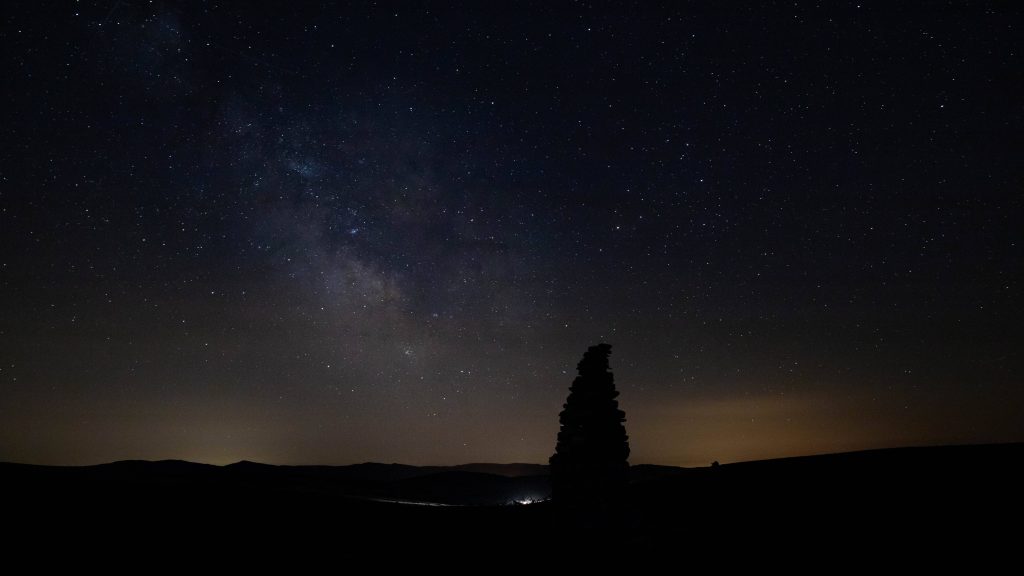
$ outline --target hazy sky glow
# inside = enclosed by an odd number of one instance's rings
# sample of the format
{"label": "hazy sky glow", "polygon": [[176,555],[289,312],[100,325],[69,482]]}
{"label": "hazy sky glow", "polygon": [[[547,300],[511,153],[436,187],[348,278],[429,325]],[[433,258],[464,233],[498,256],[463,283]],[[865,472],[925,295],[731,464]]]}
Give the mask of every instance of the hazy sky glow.
{"label": "hazy sky glow", "polygon": [[102,2],[55,7],[25,3],[5,9],[0,36],[5,83],[0,168],[0,460],[74,465],[132,458],[334,464],[373,461],[437,464],[547,460],[554,447],[558,414],[586,346],[609,341],[634,462],[690,465],[887,446],[1024,440],[1024,314],[1021,307],[1022,143],[1021,8],[1009,3],[964,7],[863,2],[819,8],[794,2],[763,8],[697,2],[603,10],[540,3],[492,13],[493,7],[293,6],[264,11],[249,4]]}

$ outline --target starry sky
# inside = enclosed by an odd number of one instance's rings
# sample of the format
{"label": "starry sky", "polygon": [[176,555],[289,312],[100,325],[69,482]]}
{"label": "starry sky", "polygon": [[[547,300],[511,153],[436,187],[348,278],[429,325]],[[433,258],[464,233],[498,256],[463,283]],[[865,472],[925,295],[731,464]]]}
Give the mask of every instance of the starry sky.
{"label": "starry sky", "polygon": [[0,460],[60,465],[172,457],[219,464],[245,459],[285,464],[543,462],[553,452],[560,408],[586,346],[608,341],[635,463],[691,465],[891,446],[1024,440],[1024,310],[1021,305],[1024,78],[1020,38],[1024,10],[1016,3],[771,2],[757,4],[686,2],[595,5],[584,3],[311,3],[113,1],[9,4],[0,13],[0,62],[4,84],[0,117]]}

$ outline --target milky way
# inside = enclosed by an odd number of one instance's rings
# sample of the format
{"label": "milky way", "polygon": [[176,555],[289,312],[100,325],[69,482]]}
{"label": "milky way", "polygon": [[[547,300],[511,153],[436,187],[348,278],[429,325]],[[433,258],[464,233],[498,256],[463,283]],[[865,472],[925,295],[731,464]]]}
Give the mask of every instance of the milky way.
{"label": "milky way", "polygon": [[1024,440],[1021,281],[1022,200],[1021,9],[1006,3],[960,7],[861,2],[824,7],[795,2],[760,8],[694,3],[602,9],[544,3],[514,7],[373,5],[254,7],[247,3],[102,2],[8,8],[0,32],[5,83],[0,158],[0,460],[80,464],[131,458],[177,458],[220,463],[244,459],[281,463],[547,461],[576,362],[589,345],[608,341],[635,463],[694,464],[898,445]]}

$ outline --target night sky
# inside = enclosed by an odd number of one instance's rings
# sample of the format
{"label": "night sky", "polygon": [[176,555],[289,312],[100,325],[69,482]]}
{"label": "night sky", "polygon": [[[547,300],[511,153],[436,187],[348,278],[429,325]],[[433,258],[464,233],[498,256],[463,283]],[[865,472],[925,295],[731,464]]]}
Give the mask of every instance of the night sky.
{"label": "night sky", "polygon": [[336,464],[372,461],[436,464],[546,460],[554,450],[558,414],[586,346],[608,341],[634,462],[691,465],[889,446],[1024,441],[1024,310],[1021,303],[1024,184],[1023,9],[1018,3],[786,2],[754,7],[728,2],[598,6],[574,3],[426,5],[281,3],[273,10],[245,3],[121,1],[13,3],[2,8],[0,151],[0,461],[81,465],[129,458]]}

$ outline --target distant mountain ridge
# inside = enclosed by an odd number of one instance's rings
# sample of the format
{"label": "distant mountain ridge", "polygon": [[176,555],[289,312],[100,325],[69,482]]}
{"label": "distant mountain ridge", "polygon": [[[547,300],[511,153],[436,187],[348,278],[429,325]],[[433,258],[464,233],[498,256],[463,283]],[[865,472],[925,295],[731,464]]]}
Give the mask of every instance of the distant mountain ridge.
{"label": "distant mountain ridge", "polygon": [[[20,467],[41,469],[98,470],[102,469],[184,471],[207,471],[226,470],[270,473],[293,472],[315,472],[330,476],[379,481],[396,481],[440,473],[460,471],[513,478],[531,476],[543,476],[548,474],[548,465],[531,463],[471,463],[455,465],[431,465],[421,466],[396,463],[367,462],[343,465],[277,465],[244,460],[224,465],[207,464],[175,459],[159,460],[124,460],[92,465],[76,466],[44,465],[0,462],[0,467],[11,469]],[[735,462],[722,464],[721,468],[776,466],[781,464],[794,465],[811,465],[826,462],[836,464],[872,461],[942,460],[970,455],[974,457],[995,452],[1012,453],[1024,451],[1024,442],[1013,443],[896,447]],[[684,475],[711,468],[710,466],[686,467],[656,464],[633,464],[630,469],[644,477]]]}

